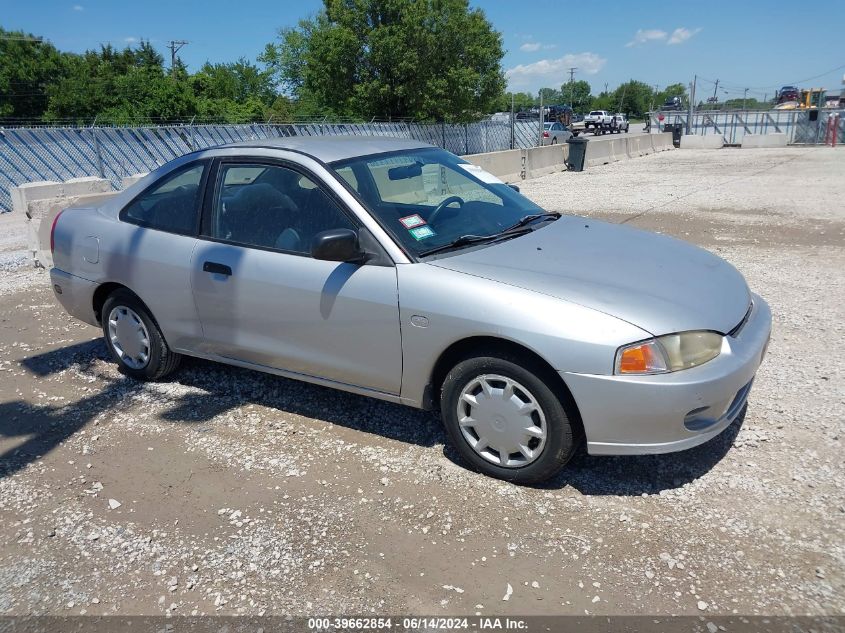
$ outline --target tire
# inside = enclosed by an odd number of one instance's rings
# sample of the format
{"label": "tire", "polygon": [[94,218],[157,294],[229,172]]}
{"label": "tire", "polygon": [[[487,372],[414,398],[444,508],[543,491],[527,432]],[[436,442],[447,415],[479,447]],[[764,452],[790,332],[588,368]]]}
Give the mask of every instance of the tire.
{"label": "tire", "polygon": [[[451,369],[444,380],[441,391],[441,415],[452,444],[473,469],[492,477],[520,484],[535,484],[546,480],[559,473],[575,452],[579,438],[559,397],[552,386],[551,378],[543,368],[514,356],[504,355],[482,355],[464,360]],[[534,430],[544,429],[544,437],[531,436],[524,448],[531,452],[539,451],[529,459],[524,453],[515,451],[504,457],[509,463],[502,464],[502,454],[493,447],[499,441],[504,446],[512,445],[514,423],[504,418],[517,405],[510,405],[515,396],[517,402],[532,402],[536,408],[523,421],[530,419]],[[478,383],[482,376],[494,395],[486,404],[494,404],[501,398],[502,415],[494,415],[496,409],[489,409],[492,417],[480,416],[476,426],[461,426],[459,419],[477,410],[461,397],[466,391],[471,398],[484,397],[485,389]],[[489,449],[478,453],[470,442],[479,443],[489,435]],[[508,382],[514,389],[510,400],[503,397]],[[517,411],[514,416],[525,416]]]}
{"label": "tire", "polygon": [[[175,370],[181,361],[181,355],[171,351],[156,322],[143,302],[133,293],[126,289],[118,289],[111,293],[104,303],[101,314],[101,319],[105,342],[121,373],[141,381],[153,381],[161,379]],[[146,338],[146,344],[138,341]],[[121,344],[121,338],[131,340],[125,340]]]}
{"label": "tire", "polygon": [[557,143],[557,139],[558,138],[554,137],[551,142],[551,145],[556,145]]}

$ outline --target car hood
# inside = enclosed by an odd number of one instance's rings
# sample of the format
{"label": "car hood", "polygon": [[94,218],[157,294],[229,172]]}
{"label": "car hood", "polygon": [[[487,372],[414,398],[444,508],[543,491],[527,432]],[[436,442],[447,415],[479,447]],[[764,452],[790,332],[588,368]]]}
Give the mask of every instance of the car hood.
{"label": "car hood", "polygon": [[728,333],[742,320],[750,304],[751,296],[744,278],[734,267],[712,253],[677,239],[628,227],[580,217],[565,216],[524,236],[429,262],[436,266],[500,282],[551,296],[597,310],[624,320],[655,335],[701,329]]}

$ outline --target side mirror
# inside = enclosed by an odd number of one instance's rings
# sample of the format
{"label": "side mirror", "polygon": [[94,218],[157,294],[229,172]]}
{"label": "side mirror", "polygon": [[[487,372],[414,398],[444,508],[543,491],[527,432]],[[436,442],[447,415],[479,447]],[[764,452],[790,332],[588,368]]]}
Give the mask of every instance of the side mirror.
{"label": "side mirror", "polygon": [[367,255],[360,247],[357,232],[349,229],[333,229],[318,233],[314,236],[311,246],[311,254],[314,259],[339,262],[362,263],[367,260]]}
{"label": "side mirror", "polygon": [[520,188],[518,185],[514,184],[509,184],[508,186],[512,189],[517,192],[520,192]]}

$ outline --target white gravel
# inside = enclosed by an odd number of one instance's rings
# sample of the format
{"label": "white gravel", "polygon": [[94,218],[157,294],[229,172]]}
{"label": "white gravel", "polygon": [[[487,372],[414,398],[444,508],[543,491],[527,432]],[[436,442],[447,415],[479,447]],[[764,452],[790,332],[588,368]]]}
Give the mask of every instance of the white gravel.
{"label": "white gravel", "polygon": [[845,209],[845,150],[820,149],[675,151],[571,174],[556,174],[522,184],[524,193],[550,208],[658,230],[700,243],[731,261],[773,306],[774,330],[770,351],[757,377],[746,418],[706,445],[678,455],[612,459],[579,455],[561,476],[544,487],[522,488],[470,473],[458,461],[433,415],[213,363],[188,361],[169,382],[139,385],[123,378],[109,361],[95,329],[76,323],[55,308],[45,272],[16,267],[0,272],[0,448],[6,470],[0,484],[0,613],[117,614],[337,614],[341,613],[498,614],[842,614],[845,609],[845,306]]}

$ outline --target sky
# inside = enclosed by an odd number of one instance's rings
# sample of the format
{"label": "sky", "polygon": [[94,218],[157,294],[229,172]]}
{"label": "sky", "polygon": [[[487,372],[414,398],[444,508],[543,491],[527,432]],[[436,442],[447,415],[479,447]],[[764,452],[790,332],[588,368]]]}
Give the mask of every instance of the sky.
{"label": "sky", "polygon": [[[747,87],[748,95],[762,99],[782,85],[821,86],[838,93],[842,86],[845,62],[841,30],[845,20],[845,2],[839,0],[808,8],[781,0],[722,0],[630,3],[539,0],[471,0],[471,6],[481,8],[502,36],[506,52],[503,62],[510,90],[535,92],[541,87],[558,87],[569,79],[569,67],[576,67],[575,78],[589,81],[594,94],[633,78],[661,87],[673,82],[689,83],[696,74],[698,97],[711,96],[719,79],[718,99],[741,97]],[[167,43],[172,39],[189,41],[178,54],[193,72],[206,61],[223,62],[243,57],[254,60],[281,27],[290,26],[321,8],[321,0],[137,0],[0,0],[0,26],[10,30],[22,29],[49,39],[58,49],[79,52],[107,43],[120,47],[146,38],[168,59]],[[589,15],[590,9],[601,9],[594,18]]]}

